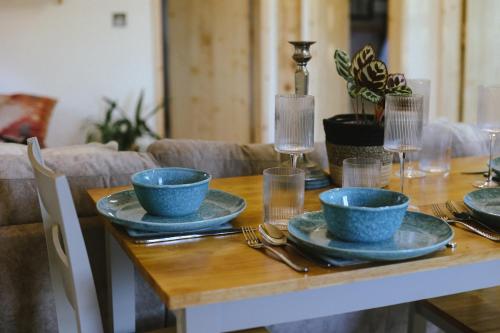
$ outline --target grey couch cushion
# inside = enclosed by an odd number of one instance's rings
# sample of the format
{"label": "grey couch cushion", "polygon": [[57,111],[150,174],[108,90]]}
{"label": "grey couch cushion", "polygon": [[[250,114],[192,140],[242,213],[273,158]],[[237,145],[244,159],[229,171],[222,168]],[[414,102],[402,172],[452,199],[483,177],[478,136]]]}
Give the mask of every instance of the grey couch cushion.
{"label": "grey couch cushion", "polygon": [[[240,144],[215,141],[187,140],[164,139],[156,142],[149,146],[148,151],[153,155],[160,165],[165,167],[173,166],[193,168],[203,170],[209,173],[215,178],[240,176],[262,174],[263,170],[267,168],[277,166],[286,156],[280,156],[274,149],[272,144]],[[315,145],[315,151],[309,156],[324,168],[328,166],[326,154],[326,149],[323,143],[319,143]]]}
{"label": "grey couch cushion", "polygon": [[[103,145],[84,145],[79,146],[45,149],[41,151],[47,165],[55,171],[66,175],[68,179],[77,211],[79,216],[90,216],[95,215],[95,208],[86,192],[88,188],[119,186],[130,184],[130,175],[138,171],[157,166],[156,162],[148,153],[120,152]],[[0,199],[0,226],[5,225],[31,223],[41,220],[40,212],[32,170],[26,154],[26,146],[20,146],[18,152],[2,154],[2,150],[0,146]],[[22,147],[24,154],[17,154]]]}

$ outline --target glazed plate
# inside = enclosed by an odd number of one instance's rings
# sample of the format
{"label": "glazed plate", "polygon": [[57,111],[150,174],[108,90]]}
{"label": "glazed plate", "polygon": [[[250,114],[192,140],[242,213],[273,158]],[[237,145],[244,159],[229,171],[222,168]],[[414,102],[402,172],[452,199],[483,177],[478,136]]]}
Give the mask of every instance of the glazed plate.
{"label": "glazed plate", "polygon": [[209,190],[209,191],[199,210],[193,214],[181,217],[171,218],[149,215],[141,206],[133,189],[119,192],[114,193],[103,198],[98,201],[97,206],[99,213],[110,219],[115,223],[131,229],[155,232],[183,232],[214,228],[224,224],[238,216],[244,210],[246,206],[245,200],[229,193],[218,190]]}
{"label": "glazed plate", "polygon": [[492,160],[492,168],[494,172],[498,175],[500,175],[500,157],[498,157]]}
{"label": "glazed plate", "polygon": [[453,237],[453,230],[447,223],[433,216],[414,212],[407,212],[401,226],[391,240],[373,243],[348,242],[337,239],[327,231],[326,224],[322,211],[302,214],[291,219],[288,226],[289,235],[293,241],[309,249],[319,253],[331,256],[377,261],[388,261],[410,259],[431,253],[444,247]]}
{"label": "glazed plate", "polygon": [[464,203],[468,208],[472,210],[475,215],[483,222],[496,229],[500,229],[500,188],[486,188],[470,192],[464,196]]}

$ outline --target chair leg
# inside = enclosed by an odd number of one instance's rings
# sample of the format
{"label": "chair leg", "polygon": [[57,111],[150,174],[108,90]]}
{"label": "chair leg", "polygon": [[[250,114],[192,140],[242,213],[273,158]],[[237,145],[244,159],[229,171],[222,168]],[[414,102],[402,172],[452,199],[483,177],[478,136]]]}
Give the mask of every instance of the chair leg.
{"label": "chair leg", "polygon": [[426,319],[419,313],[418,309],[418,305],[417,306],[416,302],[410,304],[409,312],[408,329],[408,333],[425,333],[426,331]]}

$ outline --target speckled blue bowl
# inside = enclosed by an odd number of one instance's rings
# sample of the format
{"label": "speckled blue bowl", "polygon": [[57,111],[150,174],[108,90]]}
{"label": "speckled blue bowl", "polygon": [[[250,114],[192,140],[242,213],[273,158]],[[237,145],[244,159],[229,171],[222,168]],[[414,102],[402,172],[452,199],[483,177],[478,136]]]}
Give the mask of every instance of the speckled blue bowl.
{"label": "speckled blue bowl", "polygon": [[337,188],[321,193],[319,197],[322,204],[328,231],[338,238],[346,241],[357,242],[374,242],[383,241],[391,238],[401,225],[409,203],[409,198],[402,193],[380,189],[372,188]]}
{"label": "speckled blue bowl", "polygon": [[156,168],[139,172],[132,175],[131,180],[137,197],[139,202],[148,213],[152,215],[170,217],[177,217],[192,214],[198,210],[208,191],[208,187],[211,177],[208,173],[198,170],[183,168]]}

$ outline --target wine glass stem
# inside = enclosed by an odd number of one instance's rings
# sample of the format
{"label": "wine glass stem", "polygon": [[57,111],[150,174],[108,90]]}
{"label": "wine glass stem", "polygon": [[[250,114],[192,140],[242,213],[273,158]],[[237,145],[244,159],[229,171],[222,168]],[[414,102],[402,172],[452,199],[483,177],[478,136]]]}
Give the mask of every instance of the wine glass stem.
{"label": "wine glass stem", "polygon": [[400,177],[401,193],[404,193],[404,162],[406,153],[402,151],[400,151],[399,153],[398,151],[400,163]]}
{"label": "wine glass stem", "polygon": [[295,154],[291,154],[291,160],[292,168],[296,168],[297,166],[297,162],[300,155],[301,154],[299,154],[293,153]]}
{"label": "wine glass stem", "polygon": [[488,166],[489,164],[488,173],[488,184],[491,184],[492,182],[493,175],[492,174],[492,164],[493,148],[495,143],[496,135],[495,133],[491,133],[490,136],[489,158],[489,161]]}

